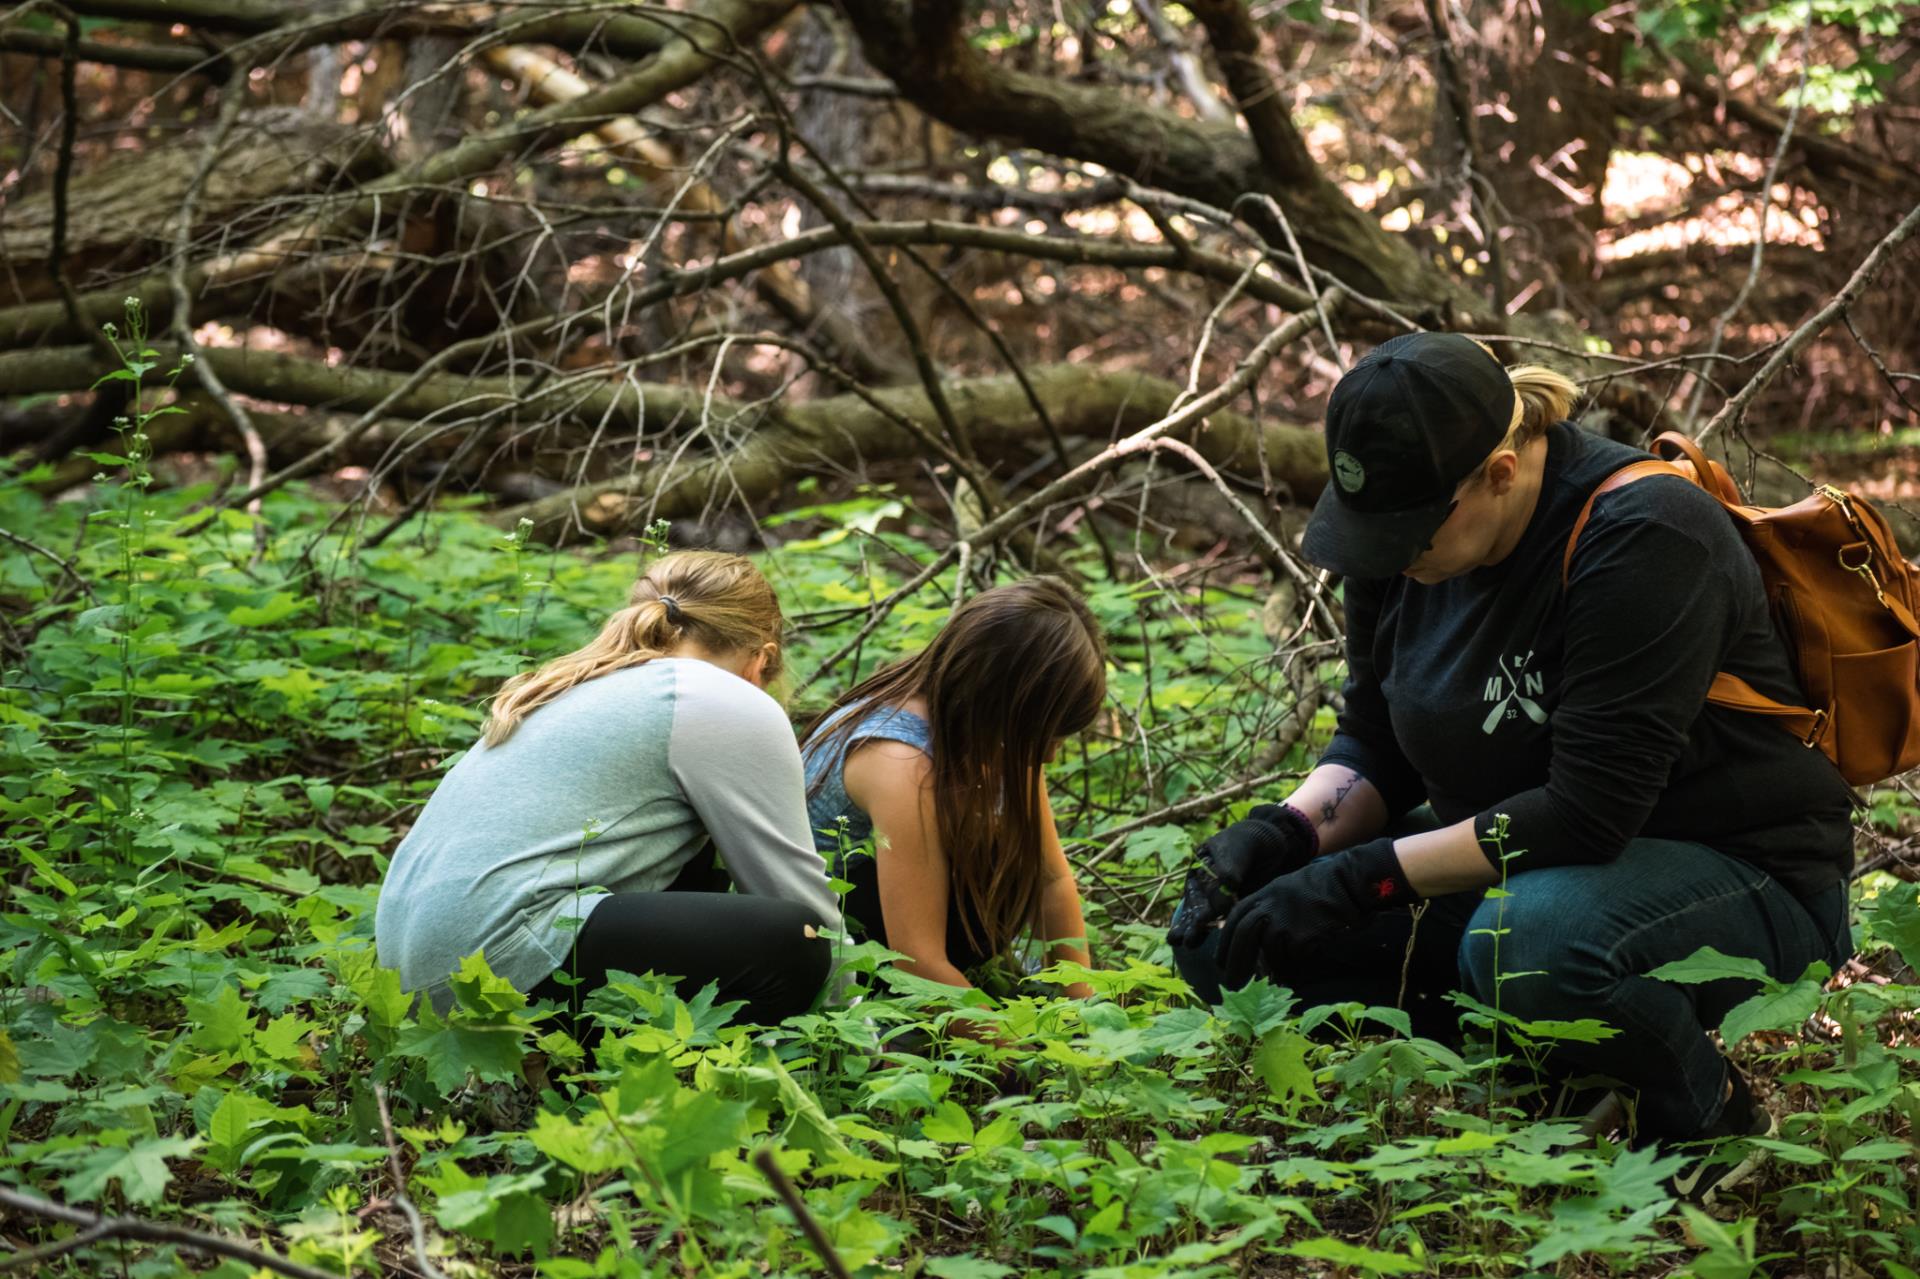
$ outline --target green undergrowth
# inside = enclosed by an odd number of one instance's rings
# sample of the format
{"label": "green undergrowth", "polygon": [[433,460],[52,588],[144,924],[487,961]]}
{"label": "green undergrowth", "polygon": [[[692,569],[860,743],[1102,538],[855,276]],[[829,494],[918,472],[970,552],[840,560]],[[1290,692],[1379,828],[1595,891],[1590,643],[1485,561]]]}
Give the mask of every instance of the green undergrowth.
{"label": "green undergrowth", "polygon": [[[0,691],[0,1182],[75,1205],[222,1233],[331,1272],[592,1277],[824,1273],[754,1156],[769,1151],[852,1274],[977,1279],[1006,1275],[1756,1274],[1781,1262],[1796,1272],[1909,1276],[1917,1254],[1912,964],[1920,960],[1916,887],[1876,874],[1862,884],[1860,940],[1873,980],[1761,983],[1725,1029],[1735,1053],[1788,1115],[1764,1178],[1717,1215],[1677,1211],[1663,1188],[1673,1160],[1584,1137],[1526,1066],[1558,1036],[1605,1030],[1533,1025],[1475,1006],[1466,1050],[1415,1037],[1396,1008],[1306,1009],[1262,982],[1204,1008],[1168,970],[1161,931],[1193,842],[1236,810],[1150,824],[1117,842],[1101,833],[1255,774],[1303,768],[1329,713],[1290,751],[1270,751],[1297,688],[1335,677],[1334,660],[1275,662],[1266,590],[1189,573],[1088,589],[1114,650],[1109,713],[1057,761],[1052,790],[1081,862],[1098,962],[1092,1002],[966,995],[892,975],[872,948],[841,948],[874,993],[772,1030],[735,1025],[707,996],[685,1003],[652,977],[617,982],[592,1004],[604,1037],[591,1053],[472,958],[445,1018],[418,1012],[371,956],[373,904],[386,859],[438,778],[472,738],[501,679],[582,642],[624,595],[645,552],[543,550],[458,511],[434,514],[375,547],[340,509],[296,488],[190,532],[207,491],[154,485],[131,433],[86,492],[49,505],[15,479],[0,481],[0,525],[51,553],[0,545],[5,690]],[[905,497],[872,490],[770,520],[764,562],[797,625],[792,667],[803,675],[854,638],[868,606],[928,555]],[[798,700],[815,708],[859,670],[918,646],[946,616],[947,600],[930,588]],[[214,1264],[173,1246],[105,1242],[38,1263],[38,1273],[161,1276]],[[0,1228],[10,1246],[55,1245],[74,1230],[13,1213]],[[395,1200],[383,1104],[409,1202],[424,1216],[425,1261]],[[949,1033],[958,1016],[998,1027],[1003,1047]],[[1710,955],[1672,973],[1681,980],[1729,975]],[[1891,832],[1909,815],[1892,791],[1877,815]],[[1060,546],[1069,563],[1098,568],[1085,547]],[[918,1027],[911,1049],[881,1040]]]}

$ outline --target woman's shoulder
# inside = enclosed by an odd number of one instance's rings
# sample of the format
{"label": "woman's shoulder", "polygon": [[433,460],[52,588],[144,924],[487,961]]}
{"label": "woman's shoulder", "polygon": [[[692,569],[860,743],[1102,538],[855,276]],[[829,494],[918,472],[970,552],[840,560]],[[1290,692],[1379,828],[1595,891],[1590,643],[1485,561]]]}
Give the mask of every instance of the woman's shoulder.
{"label": "woman's shoulder", "polygon": [[[849,751],[857,744],[879,741],[901,743],[925,751],[931,749],[932,731],[926,717],[904,706],[877,704],[869,700],[861,700],[839,708],[830,713],[810,736],[816,743],[831,733],[836,740],[843,740]],[[845,725],[844,734],[833,732]]]}
{"label": "woman's shoulder", "polygon": [[933,765],[930,756],[922,747],[900,739],[880,737],[861,740],[850,748],[841,769],[842,786],[850,801],[863,810],[870,812],[877,806],[884,806],[889,795],[903,800],[923,791]]}
{"label": "woman's shoulder", "polygon": [[[1708,546],[1735,545],[1739,539],[1719,501],[1689,480],[1679,475],[1653,475],[1637,480],[1594,498],[1589,528],[1602,536],[1608,528],[1624,530],[1637,525],[1657,524],[1677,535]],[[1626,466],[1649,459],[1652,455],[1633,446],[1591,434],[1571,424],[1564,424],[1578,442],[1562,473],[1562,483],[1570,486],[1569,504],[1577,512],[1605,479]]]}
{"label": "woman's shoulder", "polygon": [[792,726],[779,702],[765,691],[744,678],[699,658],[657,658],[645,665],[657,668],[654,675],[672,695],[676,724],[686,717],[737,724],[745,727],[762,728],[776,726],[790,735]]}
{"label": "woman's shoulder", "polygon": [[855,740],[879,739],[909,744],[928,749],[931,744],[931,725],[923,715],[908,707],[895,705],[868,706],[864,716],[852,733]]}

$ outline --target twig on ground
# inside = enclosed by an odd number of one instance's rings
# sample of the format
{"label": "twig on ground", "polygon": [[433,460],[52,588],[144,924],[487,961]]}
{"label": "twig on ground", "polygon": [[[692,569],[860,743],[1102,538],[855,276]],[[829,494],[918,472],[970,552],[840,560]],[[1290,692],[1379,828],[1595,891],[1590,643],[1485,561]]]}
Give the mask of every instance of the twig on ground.
{"label": "twig on ground", "polygon": [[754,1166],[765,1176],[789,1211],[830,1274],[839,1279],[851,1279],[851,1275],[815,1217],[811,1213],[791,1181],[779,1167],[770,1148],[763,1147],[753,1155]]}
{"label": "twig on ground", "polygon": [[[126,1216],[106,1217],[0,1186],[0,1206],[13,1211],[74,1225],[94,1236],[89,1243],[115,1238],[178,1246],[205,1256],[230,1258],[297,1279],[340,1279],[335,1273],[286,1259],[223,1237],[183,1227]],[[48,1254],[38,1249],[0,1258],[0,1270]]]}
{"label": "twig on ground", "polygon": [[0,539],[45,558],[53,563],[76,584],[89,601],[97,604],[97,599],[88,583],[71,562],[57,553],[30,540],[0,527]]}
{"label": "twig on ground", "polygon": [[446,1279],[444,1273],[432,1262],[427,1253],[424,1223],[422,1217],[406,1192],[406,1179],[394,1137],[385,1089],[380,1084],[374,1084],[372,1089],[376,1102],[388,1158],[388,1166],[394,1186],[391,1202],[399,1208],[409,1223],[415,1257],[427,1279]]}

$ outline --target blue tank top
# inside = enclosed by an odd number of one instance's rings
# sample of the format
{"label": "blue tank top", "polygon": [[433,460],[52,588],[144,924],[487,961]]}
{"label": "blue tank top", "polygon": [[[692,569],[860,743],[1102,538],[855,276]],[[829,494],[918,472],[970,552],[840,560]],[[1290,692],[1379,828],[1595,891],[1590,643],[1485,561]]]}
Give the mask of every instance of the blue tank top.
{"label": "blue tank top", "polygon": [[931,727],[924,718],[906,709],[857,703],[835,712],[822,726],[823,734],[852,715],[860,719],[846,736],[831,743],[820,742],[818,733],[802,753],[810,823],[817,850],[841,875],[839,818],[847,818],[846,839],[851,846],[870,840],[873,828],[870,816],[851,801],[844,787],[844,767],[847,755],[856,745],[869,740],[891,740],[906,743],[932,756]]}
{"label": "blue tank top", "polygon": [[[818,741],[802,749],[809,818],[816,845],[835,877],[849,884],[843,903],[844,914],[855,933],[884,944],[887,940],[877,881],[877,867],[870,843],[874,828],[870,816],[851,801],[844,787],[845,756],[859,743],[872,740],[899,740],[932,756],[931,726],[922,716],[901,708],[858,703],[835,712],[822,726],[823,733],[849,716],[861,717],[845,738],[830,745]],[[980,935],[983,929],[970,925],[970,914],[950,895],[946,941],[949,961],[978,983],[987,978],[983,966],[994,958],[991,952],[974,947],[966,938]],[[847,854],[842,854],[840,819],[844,817]]]}

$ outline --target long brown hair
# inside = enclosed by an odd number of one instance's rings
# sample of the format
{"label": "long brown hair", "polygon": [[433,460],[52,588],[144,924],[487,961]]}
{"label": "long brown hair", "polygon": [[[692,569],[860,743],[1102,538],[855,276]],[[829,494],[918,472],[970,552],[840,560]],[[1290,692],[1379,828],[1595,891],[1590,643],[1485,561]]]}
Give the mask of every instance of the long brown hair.
{"label": "long brown hair", "polygon": [[1036,918],[1043,878],[1040,771],[1058,740],[1091,726],[1105,697],[1105,650],[1097,623],[1079,594],[1057,578],[1042,576],[985,591],[964,603],[922,652],[877,672],[850,688],[810,725],[802,741],[808,749],[833,749],[851,734],[861,717],[852,712],[823,732],[822,727],[837,710],[863,702],[895,707],[917,694],[929,704],[935,831],[949,867],[950,885],[971,945],[993,951],[1004,949]]}
{"label": "long brown hair", "polygon": [[659,557],[633,585],[627,606],[612,615],[594,640],[582,648],[508,680],[494,697],[481,740],[489,747],[501,745],[531,711],[585,681],[668,654],[686,639],[717,656],[728,656],[772,645],[765,674],[771,680],[780,674],[783,619],[776,595],[758,569],[743,556],[711,551],[679,551]]}

